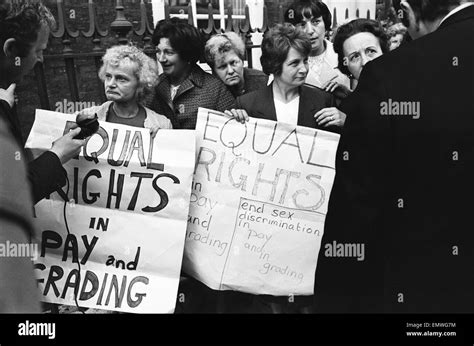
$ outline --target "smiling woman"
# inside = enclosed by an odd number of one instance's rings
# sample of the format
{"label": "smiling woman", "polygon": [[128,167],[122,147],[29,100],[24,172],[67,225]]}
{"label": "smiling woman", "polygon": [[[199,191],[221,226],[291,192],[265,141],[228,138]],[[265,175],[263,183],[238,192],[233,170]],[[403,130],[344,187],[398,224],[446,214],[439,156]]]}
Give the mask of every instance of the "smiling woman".
{"label": "smiling woman", "polygon": [[172,17],[172,19],[159,21],[153,35],[153,42],[157,48],[157,58],[163,69],[163,72],[155,89],[155,96],[152,107],[156,111],[167,116],[173,124],[174,129],[194,129],[196,125],[198,106],[222,112],[235,106],[235,99],[222,82],[214,76],[203,71],[197,64],[203,53],[203,45],[198,30],[184,21]]}

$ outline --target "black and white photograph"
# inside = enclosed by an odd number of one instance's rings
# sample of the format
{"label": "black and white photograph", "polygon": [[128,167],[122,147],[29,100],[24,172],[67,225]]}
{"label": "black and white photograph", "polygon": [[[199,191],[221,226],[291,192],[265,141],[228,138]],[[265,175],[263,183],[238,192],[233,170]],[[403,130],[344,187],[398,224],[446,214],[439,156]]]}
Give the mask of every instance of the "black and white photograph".
{"label": "black and white photograph", "polygon": [[227,344],[474,344],[474,229],[471,223],[474,191],[474,0],[0,0],[0,345],[31,343],[58,344]]}

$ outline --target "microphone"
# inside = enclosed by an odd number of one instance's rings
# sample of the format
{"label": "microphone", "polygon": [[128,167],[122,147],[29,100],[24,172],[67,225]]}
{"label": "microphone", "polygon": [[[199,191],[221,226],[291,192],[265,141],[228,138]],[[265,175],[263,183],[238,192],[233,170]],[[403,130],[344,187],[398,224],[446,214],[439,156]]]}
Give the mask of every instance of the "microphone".
{"label": "microphone", "polygon": [[77,125],[81,128],[81,132],[73,138],[76,139],[84,139],[92,135],[98,131],[99,129],[99,125],[97,113],[95,113],[94,118],[90,119],[84,114],[78,114],[76,120]]}
{"label": "microphone", "polygon": [[69,198],[68,197],[62,188],[58,183],[57,186],[55,187],[57,187],[56,191],[65,202],[69,202]]}

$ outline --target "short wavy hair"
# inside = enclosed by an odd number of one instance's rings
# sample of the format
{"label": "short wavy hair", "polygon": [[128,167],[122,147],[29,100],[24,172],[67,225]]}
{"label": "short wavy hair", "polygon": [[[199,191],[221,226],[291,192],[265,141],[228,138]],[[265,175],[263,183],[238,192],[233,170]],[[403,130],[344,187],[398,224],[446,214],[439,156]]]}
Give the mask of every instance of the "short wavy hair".
{"label": "short wavy hair", "polygon": [[239,35],[233,32],[225,32],[227,33],[218,34],[211,37],[206,43],[204,51],[205,51],[205,57],[206,61],[211,68],[214,69],[215,61],[217,54],[223,54],[232,51],[236,53],[241,60],[245,60],[245,45],[243,41]]}
{"label": "short wavy hair", "polygon": [[41,26],[46,25],[52,30],[56,27],[56,21],[48,8],[38,1],[19,1],[15,2],[5,1],[0,1],[0,43],[3,47],[5,41],[11,38],[15,39],[15,45],[18,51],[18,57],[27,57],[32,45],[36,42]]}
{"label": "short wavy hair", "polygon": [[202,40],[198,30],[193,26],[189,24],[184,20],[173,17],[174,18],[159,21],[157,24],[152,37],[152,41],[155,46],[159,44],[161,38],[167,38],[169,41],[171,46],[178,54],[181,59],[194,65],[202,57],[203,49]]}
{"label": "short wavy hair", "polygon": [[328,7],[320,0],[298,0],[293,2],[286,11],[284,17],[285,22],[295,25],[301,23],[305,19],[317,18],[322,17],[325,27],[326,32],[331,29],[332,17]]}
{"label": "short wavy hair", "polygon": [[103,64],[99,71],[99,78],[103,81],[105,81],[105,70],[107,65],[118,66],[122,63],[129,64],[135,63],[137,67],[135,71],[135,75],[139,82],[139,86],[137,98],[137,102],[144,105],[148,100],[153,91],[153,89],[156,85],[158,81],[158,69],[156,61],[148,56],[142,51],[136,47],[131,45],[117,45],[108,49],[102,58]]}
{"label": "short wavy hair", "polygon": [[397,23],[388,27],[386,31],[388,37],[390,38],[400,34],[401,34],[404,38],[407,33],[407,28],[401,23]]}
{"label": "short wavy hair", "polygon": [[338,28],[334,38],[333,46],[334,50],[338,55],[338,67],[340,71],[349,76],[351,75],[344,61],[343,45],[346,40],[356,34],[366,32],[373,34],[379,41],[381,49],[384,54],[389,52],[389,43],[387,34],[379,22],[368,19],[356,19],[342,25]]}
{"label": "short wavy hair", "polygon": [[277,24],[266,32],[261,44],[262,54],[260,58],[263,72],[267,74],[281,75],[283,64],[286,59],[291,48],[294,48],[304,56],[309,56],[311,49],[311,42],[309,38],[302,29],[297,28],[291,24],[287,23],[282,24]]}

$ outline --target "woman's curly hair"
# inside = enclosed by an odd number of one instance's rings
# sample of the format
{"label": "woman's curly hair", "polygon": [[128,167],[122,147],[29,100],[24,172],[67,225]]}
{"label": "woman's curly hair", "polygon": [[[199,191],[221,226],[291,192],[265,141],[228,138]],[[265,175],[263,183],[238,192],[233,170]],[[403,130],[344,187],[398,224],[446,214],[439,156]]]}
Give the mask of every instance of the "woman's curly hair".
{"label": "woman's curly hair", "polygon": [[139,83],[139,87],[137,97],[137,102],[141,104],[145,104],[153,93],[153,89],[156,85],[158,81],[158,69],[156,61],[146,55],[143,51],[132,45],[117,45],[108,49],[102,59],[103,64],[99,71],[99,78],[103,81],[105,81],[105,70],[108,64],[109,65],[116,67],[122,64],[131,64],[135,63],[137,67],[135,71],[135,75]]}
{"label": "woman's curly hair", "polygon": [[206,42],[205,47],[205,55],[206,61],[211,68],[214,69],[215,62],[217,54],[223,54],[232,51],[236,53],[239,58],[243,61],[245,58],[245,45],[243,41],[239,35],[233,32],[224,32],[226,33],[218,34],[213,36]]}
{"label": "woman's curly hair", "polygon": [[340,71],[349,76],[350,73],[346,65],[343,50],[344,41],[356,34],[365,32],[373,34],[379,41],[381,49],[384,54],[389,52],[389,40],[385,31],[378,21],[368,19],[355,19],[342,25],[338,28],[334,38],[333,46],[334,50],[338,55],[338,67]]}

